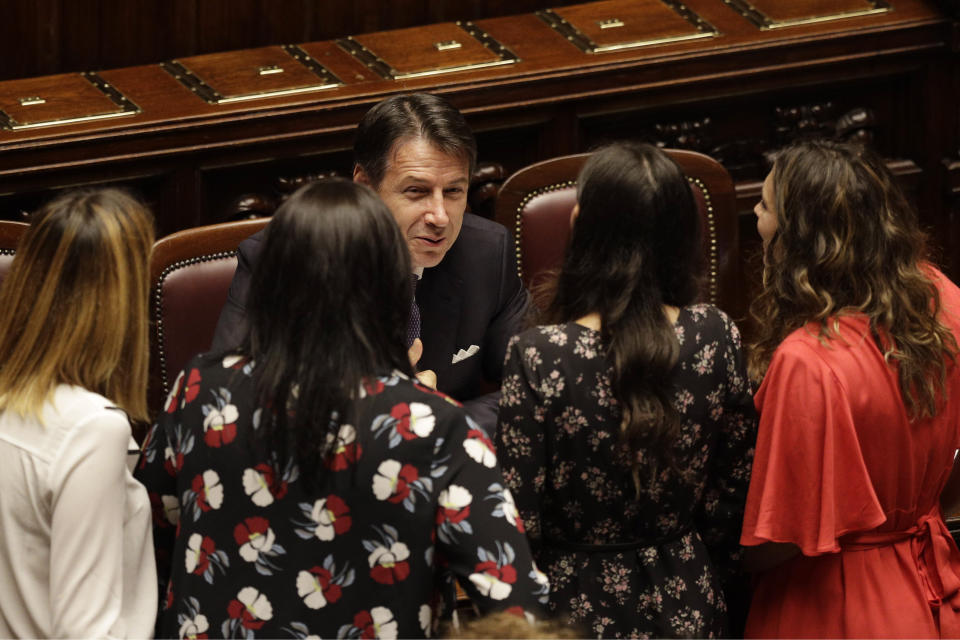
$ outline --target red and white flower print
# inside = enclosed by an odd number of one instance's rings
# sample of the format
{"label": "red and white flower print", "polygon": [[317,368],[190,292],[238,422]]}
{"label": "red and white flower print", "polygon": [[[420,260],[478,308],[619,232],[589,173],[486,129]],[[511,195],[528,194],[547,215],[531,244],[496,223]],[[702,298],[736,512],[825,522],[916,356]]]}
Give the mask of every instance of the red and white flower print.
{"label": "red and white flower print", "polygon": [[273,503],[275,499],[281,499],[286,495],[288,488],[288,481],[284,479],[279,482],[275,481],[275,473],[272,467],[265,463],[261,463],[252,468],[245,469],[242,479],[245,493],[250,497],[254,504],[260,507],[265,507]]}
{"label": "red and white flower print", "polygon": [[395,404],[389,414],[381,414],[374,419],[372,426],[373,436],[378,437],[384,433],[388,434],[388,446],[393,449],[403,441],[428,436],[432,433],[436,422],[436,418],[431,407],[423,403],[412,402]]}
{"label": "red and white flower print", "polygon": [[213,510],[219,509],[223,503],[224,489],[219,476],[216,471],[208,469],[201,474],[196,475],[191,482],[191,489],[185,491],[182,503],[183,508],[192,510],[195,522],[203,513]]}
{"label": "red and white flower print", "polygon": [[154,526],[164,528],[178,523],[180,515],[180,505],[179,501],[175,496],[169,495],[160,495],[156,493],[150,492],[149,496],[151,503],[152,513]]}
{"label": "red and white flower print", "polygon": [[209,637],[207,633],[209,629],[209,623],[205,615],[200,614],[195,618],[185,620],[180,626],[179,631],[179,638],[192,640],[199,639],[205,639]]}
{"label": "red and white flower print", "polygon": [[385,383],[380,379],[364,379],[361,384],[360,399],[366,398],[366,397],[379,394],[385,389]]}
{"label": "red and white flower print", "polygon": [[[433,489],[433,478],[425,476],[421,477],[416,467],[410,464],[402,464],[395,460],[386,460],[380,464],[372,482],[373,493],[380,500],[387,500],[392,503],[401,503],[411,513],[415,512],[418,496],[429,502]],[[431,468],[431,473],[441,475],[447,468],[438,465]]]}
{"label": "red and white flower print", "polygon": [[188,540],[185,556],[185,567],[188,573],[202,576],[209,584],[213,584],[214,568],[219,569],[222,573],[229,565],[229,559],[224,551],[216,549],[214,540],[208,536],[204,536],[198,533],[193,533]]}
{"label": "red and white flower print", "polygon": [[383,392],[386,388],[396,386],[400,380],[407,380],[410,378],[395,370],[391,375],[372,378],[367,378],[362,381],[359,392],[359,398],[363,399],[369,396],[376,395]]}
{"label": "red and white flower print", "polygon": [[254,361],[245,355],[235,354],[228,354],[223,359],[221,364],[223,368],[228,369],[242,370],[245,374],[250,375],[254,366]]}
{"label": "red and white flower print", "polygon": [[481,594],[494,600],[503,600],[509,596],[517,577],[516,570],[512,564],[515,558],[515,554],[510,544],[497,542],[497,553],[490,552],[482,547],[478,548],[478,556],[481,561],[475,567],[474,571],[469,577],[470,582],[476,587]]}
{"label": "red and white flower print", "polygon": [[259,517],[249,517],[234,527],[234,538],[239,548],[239,554],[247,562],[255,563],[256,570],[263,575],[270,575],[279,568],[272,560],[275,556],[285,554],[285,549],[276,542],[276,535],[269,525],[269,521],[265,518]]}
{"label": "red and white flower print", "polygon": [[397,429],[404,439],[408,440],[417,437],[426,437],[431,434],[435,426],[436,419],[430,406],[423,403],[413,402],[408,405],[397,405],[391,413],[398,421]]}
{"label": "red and white flower print", "polygon": [[366,611],[362,611],[355,615],[352,625],[342,625],[338,632],[338,638],[355,638],[392,640],[398,637],[398,625],[392,612],[386,607],[378,606]]}
{"label": "red and white flower print", "polygon": [[424,604],[419,608],[418,615],[418,619],[422,633],[425,638],[431,637],[432,633],[433,610],[428,604]]}
{"label": "red and white flower print", "polygon": [[488,489],[491,493],[486,496],[485,500],[492,500],[496,502],[496,506],[492,512],[493,517],[502,517],[505,519],[521,533],[525,532],[523,521],[521,519],[513,497],[509,490],[498,483],[489,485]]}
{"label": "red and white flower print", "polygon": [[463,446],[468,455],[474,460],[488,468],[493,468],[497,463],[495,448],[493,442],[482,428],[468,416],[466,416],[468,424],[470,428],[464,441]]}
{"label": "red and white flower print", "polygon": [[327,498],[316,501],[311,512],[311,518],[316,524],[314,534],[318,539],[326,541],[332,540],[335,536],[345,533],[350,529],[352,521],[347,504],[338,496],[331,494]]}
{"label": "red and white flower print", "polygon": [[340,427],[337,435],[327,434],[327,442],[330,453],[324,461],[324,465],[329,469],[335,471],[341,471],[347,469],[359,460],[362,454],[362,448],[356,441],[357,433],[353,425],[345,424]]}
{"label": "red and white flower print", "polygon": [[380,464],[372,482],[373,491],[378,500],[388,500],[393,503],[402,502],[410,492],[409,484],[417,480],[419,475],[415,466],[408,464],[402,464],[395,460],[386,460]]}
{"label": "red and white flower print", "polygon": [[221,388],[216,391],[211,391],[214,398],[213,404],[204,404],[201,409],[204,416],[203,424],[204,436],[204,442],[211,447],[218,447],[231,442],[236,438],[236,423],[239,417],[239,413],[236,406],[231,403],[231,392],[227,389]]}
{"label": "red and white flower print", "polygon": [[[188,373],[184,370],[180,371],[167,397],[165,404],[165,412],[172,413],[179,408],[182,408],[194,400],[197,396],[199,392],[201,377],[198,369],[194,368]],[[183,399],[178,407],[177,399],[181,394],[182,391]]]}
{"label": "red and white flower print", "polygon": [[314,609],[322,608],[328,603],[338,602],[342,595],[342,588],[350,585],[354,582],[355,572],[347,566],[338,573],[332,555],[328,555],[325,559],[322,566],[315,566],[309,570],[303,570],[298,573],[297,580],[297,590],[307,607]]}
{"label": "red and white flower print", "polygon": [[227,608],[229,617],[222,625],[222,632],[224,637],[236,637],[241,629],[254,630],[260,629],[266,621],[271,620],[273,616],[273,608],[266,595],[254,588],[248,586],[239,591],[236,598],[229,603]]}
{"label": "red and white flower print", "polygon": [[455,532],[460,532],[472,535],[472,527],[467,519],[470,514],[470,507],[473,497],[469,490],[462,486],[452,484],[442,491],[438,497],[438,504],[436,516],[437,532],[442,541],[449,544],[456,542]]}
{"label": "red and white flower print", "polygon": [[195,639],[208,638],[209,622],[205,615],[201,614],[199,602],[196,597],[190,596],[185,603],[185,612],[177,614],[177,623],[180,625],[178,635],[180,639]]}
{"label": "red and white flower print", "polygon": [[381,584],[392,584],[403,581],[409,576],[410,570],[408,559],[410,554],[408,546],[398,540],[398,533],[395,528],[384,523],[379,527],[374,526],[374,530],[378,533],[380,541],[363,540],[362,544],[369,553],[368,562],[372,579]]}

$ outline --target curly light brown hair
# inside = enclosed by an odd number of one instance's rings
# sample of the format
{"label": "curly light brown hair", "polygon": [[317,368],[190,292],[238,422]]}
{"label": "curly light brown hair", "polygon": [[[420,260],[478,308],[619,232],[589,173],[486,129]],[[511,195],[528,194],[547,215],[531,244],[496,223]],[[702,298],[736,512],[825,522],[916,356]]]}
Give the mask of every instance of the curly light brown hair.
{"label": "curly light brown hair", "polygon": [[866,316],[872,335],[887,362],[898,370],[900,389],[910,417],[934,416],[941,405],[948,361],[955,358],[958,345],[951,331],[939,320],[940,297],[926,259],[926,238],[893,175],[877,155],[859,146],[822,141],[803,141],[780,151],[772,168],[773,202],[766,203],[777,215],[777,230],[765,249],[763,290],[750,307],[758,329],[749,354],[750,377],[761,380],[777,347],[791,332],[803,327],[816,332],[822,344],[837,336],[836,317],[849,314]]}

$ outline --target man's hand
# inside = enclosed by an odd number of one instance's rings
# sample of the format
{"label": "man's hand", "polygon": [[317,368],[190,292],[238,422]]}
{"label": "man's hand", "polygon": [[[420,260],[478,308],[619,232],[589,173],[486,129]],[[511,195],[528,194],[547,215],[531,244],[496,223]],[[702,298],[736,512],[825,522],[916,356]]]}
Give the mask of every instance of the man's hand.
{"label": "man's hand", "polygon": [[[423,350],[422,341],[417,337],[408,351],[408,355],[411,365],[414,369],[422,356]],[[416,376],[420,383],[435,390],[437,386],[437,378],[435,372],[430,369],[425,371],[417,372]]]}

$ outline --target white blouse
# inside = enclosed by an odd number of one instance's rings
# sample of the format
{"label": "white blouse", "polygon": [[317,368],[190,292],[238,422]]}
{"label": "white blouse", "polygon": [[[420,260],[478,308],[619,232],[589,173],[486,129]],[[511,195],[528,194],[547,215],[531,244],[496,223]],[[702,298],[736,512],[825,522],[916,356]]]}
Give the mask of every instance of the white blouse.
{"label": "white blouse", "polygon": [[0,411],[0,637],[125,637],[144,638],[152,636],[157,606],[157,584],[151,532],[151,508],[145,488],[130,474],[138,456],[127,416],[104,397],[78,387],[60,385],[42,411],[43,422]]}

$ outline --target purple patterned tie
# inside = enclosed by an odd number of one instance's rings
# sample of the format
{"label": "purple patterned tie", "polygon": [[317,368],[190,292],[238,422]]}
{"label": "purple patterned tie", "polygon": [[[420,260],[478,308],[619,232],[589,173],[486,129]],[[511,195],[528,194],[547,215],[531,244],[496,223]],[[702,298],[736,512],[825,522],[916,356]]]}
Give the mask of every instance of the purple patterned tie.
{"label": "purple patterned tie", "polygon": [[[407,347],[410,348],[416,339],[420,337],[421,321],[419,309],[414,295],[411,305],[410,313],[407,330]],[[414,293],[416,293],[417,286],[419,279],[416,274],[411,274]]]}

